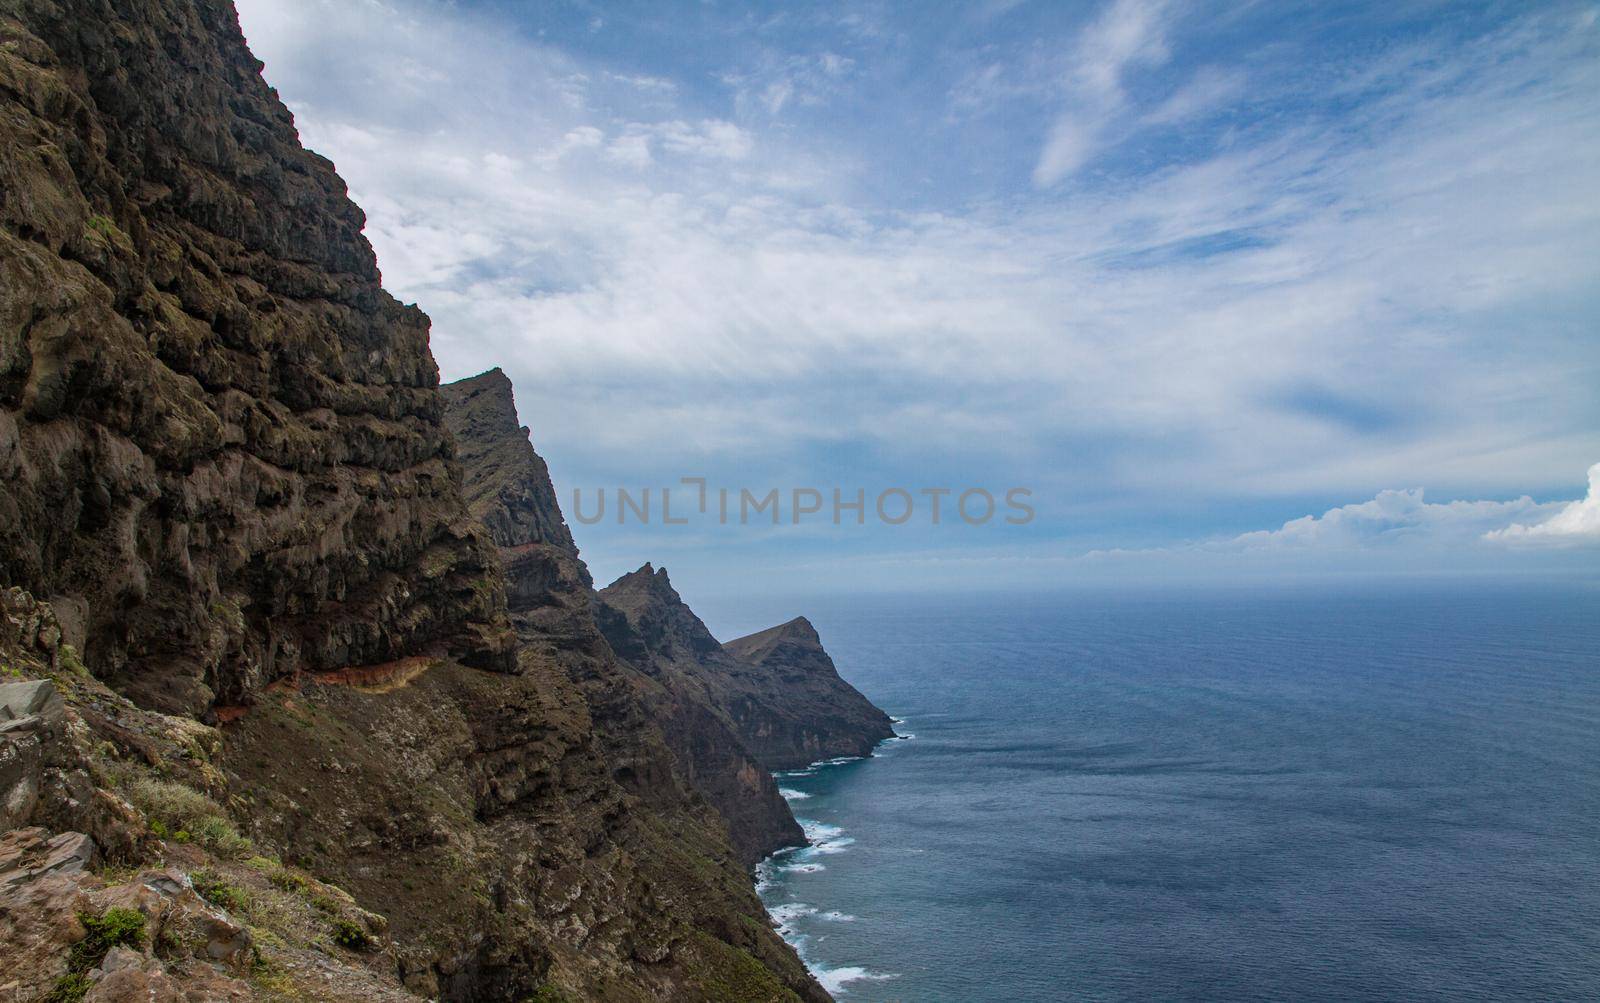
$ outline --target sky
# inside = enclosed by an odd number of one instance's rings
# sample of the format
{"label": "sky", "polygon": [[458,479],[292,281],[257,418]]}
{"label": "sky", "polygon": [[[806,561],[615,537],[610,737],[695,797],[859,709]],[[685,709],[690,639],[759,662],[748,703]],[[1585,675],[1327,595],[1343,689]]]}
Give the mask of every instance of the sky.
{"label": "sky", "polygon": [[[602,583],[649,560],[668,567],[681,591],[950,590],[1172,580],[1271,580],[1329,575],[1556,575],[1595,581],[1600,549],[1600,8],[1594,3],[1385,3],[976,2],[965,4],[526,3],[419,0],[238,0],[242,28],[310,147],[333,160],[362,208],[388,289],[428,311],[443,379],[504,368],[586,558]],[[740,519],[740,489],[781,504]],[[719,520],[718,488],[731,489],[730,520]],[[652,505],[618,510],[617,488]],[[662,523],[661,490],[671,490],[673,522]]]}

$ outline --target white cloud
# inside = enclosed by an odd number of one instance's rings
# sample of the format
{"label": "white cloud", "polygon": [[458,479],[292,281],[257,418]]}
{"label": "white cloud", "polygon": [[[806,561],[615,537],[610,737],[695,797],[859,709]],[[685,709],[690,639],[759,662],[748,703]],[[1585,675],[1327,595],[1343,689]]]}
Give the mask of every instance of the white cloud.
{"label": "white cloud", "polygon": [[759,108],[770,118],[777,118],[792,104],[815,107],[824,105],[840,92],[846,80],[856,69],[856,60],[830,51],[790,54],[759,53],[751,67],[722,74],[720,80],[734,91],[736,107],[747,110]]}
{"label": "white cloud", "polygon": [[[859,545],[851,554],[852,588],[894,587],[912,579],[921,587],[1059,587],[1109,581],[1163,582],[1276,580],[1284,576],[1305,578],[1385,575],[1418,576],[1534,573],[1538,575],[1592,577],[1592,562],[1569,544],[1600,542],[1591,529],[1566,540],[1565,553],[1500,546],[1495,530],[1525,520],[1542,526],[1582,506],[1592,506],[1600,473],[1591,470],[1591,491],[1585,501],[1540,503],[1526,496],[1507,501],[1485,500],[1426,501],[1421,489],[1385,490],[1369,500],[1290,520],[1278,528],[1163,546],[1083,549],[1070,541],[1011,543],[987,532],[937,546],[926,536],[916,548],[874,552]],[[821,588],[837,588],[838,557],[805,555],[781,568],[785,579]],[[727,541],[699,537],[675,560],[693,562],[693,547],[728,546]],[[777,573],[772,563],[762,563],[762,574]],[[635,548],[649,541],[629,540]]]}
{"label": "white cloud", "polygon": [[1175,92],[1159,106],[1142,116],[1142,122],[1147,125],[1164,125],[1178,123],[1204,116],[1241,96],[1245,91],[1247,77],[1243,71],[1236,68],[1209,66],[1197,70],[1191,80]]}
{"label": "white cloud", "polygon": [[1070,69],[1064,86],[1066,106],[1050,127],[1032,176],[1038,187],[1051,187],[1078,170],[1092,156],[1127,101],[1123,86],[1124,75],[1134,67],[1160,65],[1169,57],[1162,18],[1167,7],[1165,0],[1115,0],[1081,33],[1069,63]]}
{"label": "white cloud", "polygon": [[1083,556],[1098,561],[1217,557],[1262,557],[1316,554],[1413,554],[1447,551],[1458,555],[1474,551],[1489,561],[1502,549],[1485,544],[1542,538],[1571,543],[1600,541],[1600,463],[1589,469],[1589,487],[1586,499],[1540,503],[1526,495],[1510,500],[1457,500],[1428,503],[1421,488],[1383,490],[1367,501],[1347,504],[1287,521],[1276,528],[1164,547],[1096,550]]}
{"label": "white cloud", "polygon": [[707,120],[693,125],[682,121],[672,121],[654,126],[651,130],[659,138],[666,149],[678,153],[731,160],[742,160],[751,152],[752,140],[750,134],[733,123],[720,120]]}
{"label": "white cloud", "polygon": [[1106,121],[1100,116],[1076,117],[1069,115],[1058,119],[1051,127],[1033,174],[1034,182],[1042,187],[1052,185],[1076,170],[1087,161],[1095,149]]}
{"label": "white cloud", "polygon": [[1121,96],[1123,75],[1130,66],[1160,64],[1170,56],[1161,19],[1167,8],[1166,0],[1114,0],[1080,38],[1075,79],[1092,92],[1108,96]]}
{"label": "white cloud", "polygon": [[[657,162],[653,152],[656,148],[670,154],[693,157],[738,161],[748,156],[752,148],[751,134],[732,123],[720,120],[706,120],[695,123],[673,120],[659,123],[629,123],[622,134],[612,139],[605,147],[605,156],[609,161],[638,170],[650,167]],[[596,145],[601,134],[596,130],[579,128],[563,138],[563,150]]]}
{"label": "white cloud", "polygon": [[[1359,108],[1335,130],[1310,121],[1112,184],[915,211],[886,210],[861,192],[903,179],[870,175],[830,139],[769,121],[763,110],[694,106],[682,93],[607,82],[607,69],[473,21],[452,4],[381,12],[308,0],[243,0],[247,34],[293,107],[308,145],[334,158],[361,205],[389,287],[434,317],[434,348],[447,379],[502,364],[553,467],[606,479],[668,463],[801,464],[818,443],[848,442],[885,461],[1007,464],[1053,499],[1093,493],[1133,504],[1169,497],[1176,483],[1198,501],[1311,493],[1360,498],[1382,484],[1452,484],[1476,494],[1548,489],[1600,452],[1600,436],[1585,410],[1600,364],[1574,318],[1600,283],[1599,64],[1536,26],[1494,36],[1467,50],[1419,48],[1391,59],[1377,85],[1348,78]],[[1079,92],[1120,103],[1129,68],[1157,66],[1174,43],[1158,5],[1123,3],[1102,18],[1099,62],[1084,69]],[[1222,68],[1169,92],[1167,113],[1226,103],[1231,78]],[[789,101],[853,80],[856,69],[817,58]],[[1381,434],[1345,420],[1340,403],[1392,402]],[[1092,131],[1075,141],[1064,130],[1057,164],[1080,163],[1112,134]],[[418,89],[390,75],[419,60],[451,83]],[[1282,403],[1307,386],[1306,407]],[[755,101],[767,77],[746,82]]]}
{"label": "white cloud", "polygon": [[650,145],[650,136],[642,133],[631,133],[614,138],[606,147],[605,152],[606,158],[613,162],[637,169],[644,169],[653,163]]}
{"label": "white cloud", "polygon": [[770,115],[775,116],[780,114],[794,93],[795,87],[793,82],[787,78],[770,82],[762,92],[762,102]]}
{"label": "white cloud", "polygon": [[1529,524],[1519,523],[1485,533],[1485,539],[1510,543],[1532,542],[1547,543],[1600,543],[1600,462],[1588,468],[1588,491],[1585,498],[1568,503],[1544,521]]}
{"label": "white cloud", "polygon": [[1385,490],[1369,501],[1337,507],[1318,516],[1308,515],[1288,522],[1278,529],[1246,533],[1219,544],[1205,545],[1215,549],[1252,551],[1286,549],[1391,547],[1418,544],[1428,546],[1457,545],[1478,539],[1493,527],[1502,527],[1514,519],[1544,515],[1560,507],[1560,503],[1542,505],[1525,496],[1511,501],[1475,501],[1425,502],[1422,489]]}
{"label": "white cloud", "polygon": [[675,94],[677,90],[677,84],[669,79],[641,74],[621,74],[608,71],[605,75],[608,80],[625,84],[640,90],[665,95]]}

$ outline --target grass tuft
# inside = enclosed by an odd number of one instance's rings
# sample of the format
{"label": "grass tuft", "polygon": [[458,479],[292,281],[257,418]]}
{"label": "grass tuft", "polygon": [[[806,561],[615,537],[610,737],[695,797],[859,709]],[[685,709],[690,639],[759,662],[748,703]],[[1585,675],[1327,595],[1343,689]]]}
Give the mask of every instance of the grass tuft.
{"label": "grass tuft", "polygon": [[212,871],[202,870],[191,875],[191,880],[197,893],[208,902],[235,913],[248,911],[250,899],[246,891],[228,883]]}
{"label": "grass tuft", "polygon": [[88,977],[89,972],[99,966],[111,949],[118,946],[139,947],[145,942],[146,918],[140,911],[124,908],[113,908],[98,916],[88,913],[80,913],[77,918],[87,932],[85,937],[72,947],[68,960],[68,970],[41,999],[43,1003],[76,1003],[84,999],[92,984]]}
{"label": "grass tuft", "polygon": [[130,800],[152,818],[151,831],[164,839],[169,831],[172,838],[180,842],[197,842],[226,857],[235,858],[244,857],[254,849],[250,840],[238,833],[220,805],[204,794],[182,784],[143,776],[134,781],[129,792]]}
{"label": "grass tuft", "polygon": [[372,943],[366,932],[355,922],[343,918],[332,921],[332,934],[334,942],[338,945],[354,951],[366,951],[372,948]]}

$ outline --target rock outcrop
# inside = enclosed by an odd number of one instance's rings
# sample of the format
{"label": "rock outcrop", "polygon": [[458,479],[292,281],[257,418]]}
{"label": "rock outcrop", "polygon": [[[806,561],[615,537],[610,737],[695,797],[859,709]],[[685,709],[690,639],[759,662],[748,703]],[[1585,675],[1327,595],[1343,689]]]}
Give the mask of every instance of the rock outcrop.
{"label": "rock outcrop", "polygon": [[878,743],[894,736],[890,718],[841,677],[811,623],[802,616],[784,624],[722,644],[724,651],[758,671],[756,692],[736,697],[729,710],[749,747],[770,769],[795,769],[820,759],[848,756],[867,756]]}
{"label": "rock outcrop", "polygon": [[595,621],[590,579],[565,524],[545,466],[530,444],[528,429],[518,424],[510,381],[498,369],[444,387],[449,425],[458,439],[472,513],[486,525],[502,553],[511,615],[523,644],[557,661],[586,695],[592,720],[602,737],[613,778],[628,790],[663,811],[683,811],[697,797],[705,798],[726,823],[738,859],[748,867],[779,848],[801,844],[805,839],[769,773],[751,756],[724,717],[695,690],[676,685],[674,677],[652,677],[617,658]]}
{"label": "rock outcrop", "polygon": [[767,770],[796,769],[820,760],[845,756],[867,756],[878,743],[895,735],[889,718],[840,677],[811,625],[802,618],[724,645],[719,643],[673,588],[665,570],[647,564],[599,591],[602,627],[617,653],[652,677],[696,695],[697,700],[716,709],[753,757]]}
{"label": "rock outcrop", "polygon": [[492,541],[503,549],[535,544],[548,545],[577,560],[578,552],[557,500],[546,464],[531,445],[529,428],[518,424],[511,380],[497,367],[477,376],[444,386],[447,426],[453,435],[463,471],[463,493],[472,515],[487,528]]}
{"label": "rock outcrop", "polygon": [[263,81],[228,3],[7,0],[0,13],[0,579],[51,600],[88,666],[150,706],[199,715],[216,703],[246,704],[271,682],[297,671],[388,660],[432,644],[484,665],[510,666],[509,636],[498,623],[491,554],[461,503],[424,315],[385,294],[359,211],[329,162],[301,148],[291,116]]}

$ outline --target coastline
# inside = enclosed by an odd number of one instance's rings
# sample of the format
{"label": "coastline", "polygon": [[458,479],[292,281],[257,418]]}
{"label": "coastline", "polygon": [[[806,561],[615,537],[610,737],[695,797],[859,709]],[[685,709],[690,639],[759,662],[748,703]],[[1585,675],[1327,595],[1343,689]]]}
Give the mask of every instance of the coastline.
{"label": "coastline", "polygon": [[844,756],[815,761],[800,769],[773,771],[772,776],[806,836],[806,843],[779,848],[761,860],[754,870],[755,889],[779,936],[792,947],[812,976],[833,996],[845,995],[850,983],[866,981],[889,981],[899,977],[898,973],[872,971],[862,966],[847,964],[830,965],[811,953],[811,937],[798,928],[799,920],[813,918],[832,923],[855,923],[855,916],[795,899],[792,893],[782,887],[784,874],[811,874],[825,869],[824,858],[847,852],[856,841],[844,826],[804,817],[801,805],[816,795],[793,786],[793,782],[814,778],[839,767],[880,758],[884,747],[914,739],[916,734],[899,730],[908,721],[893,715],[889,718],[897,733],[876,743],[867,756]]}

